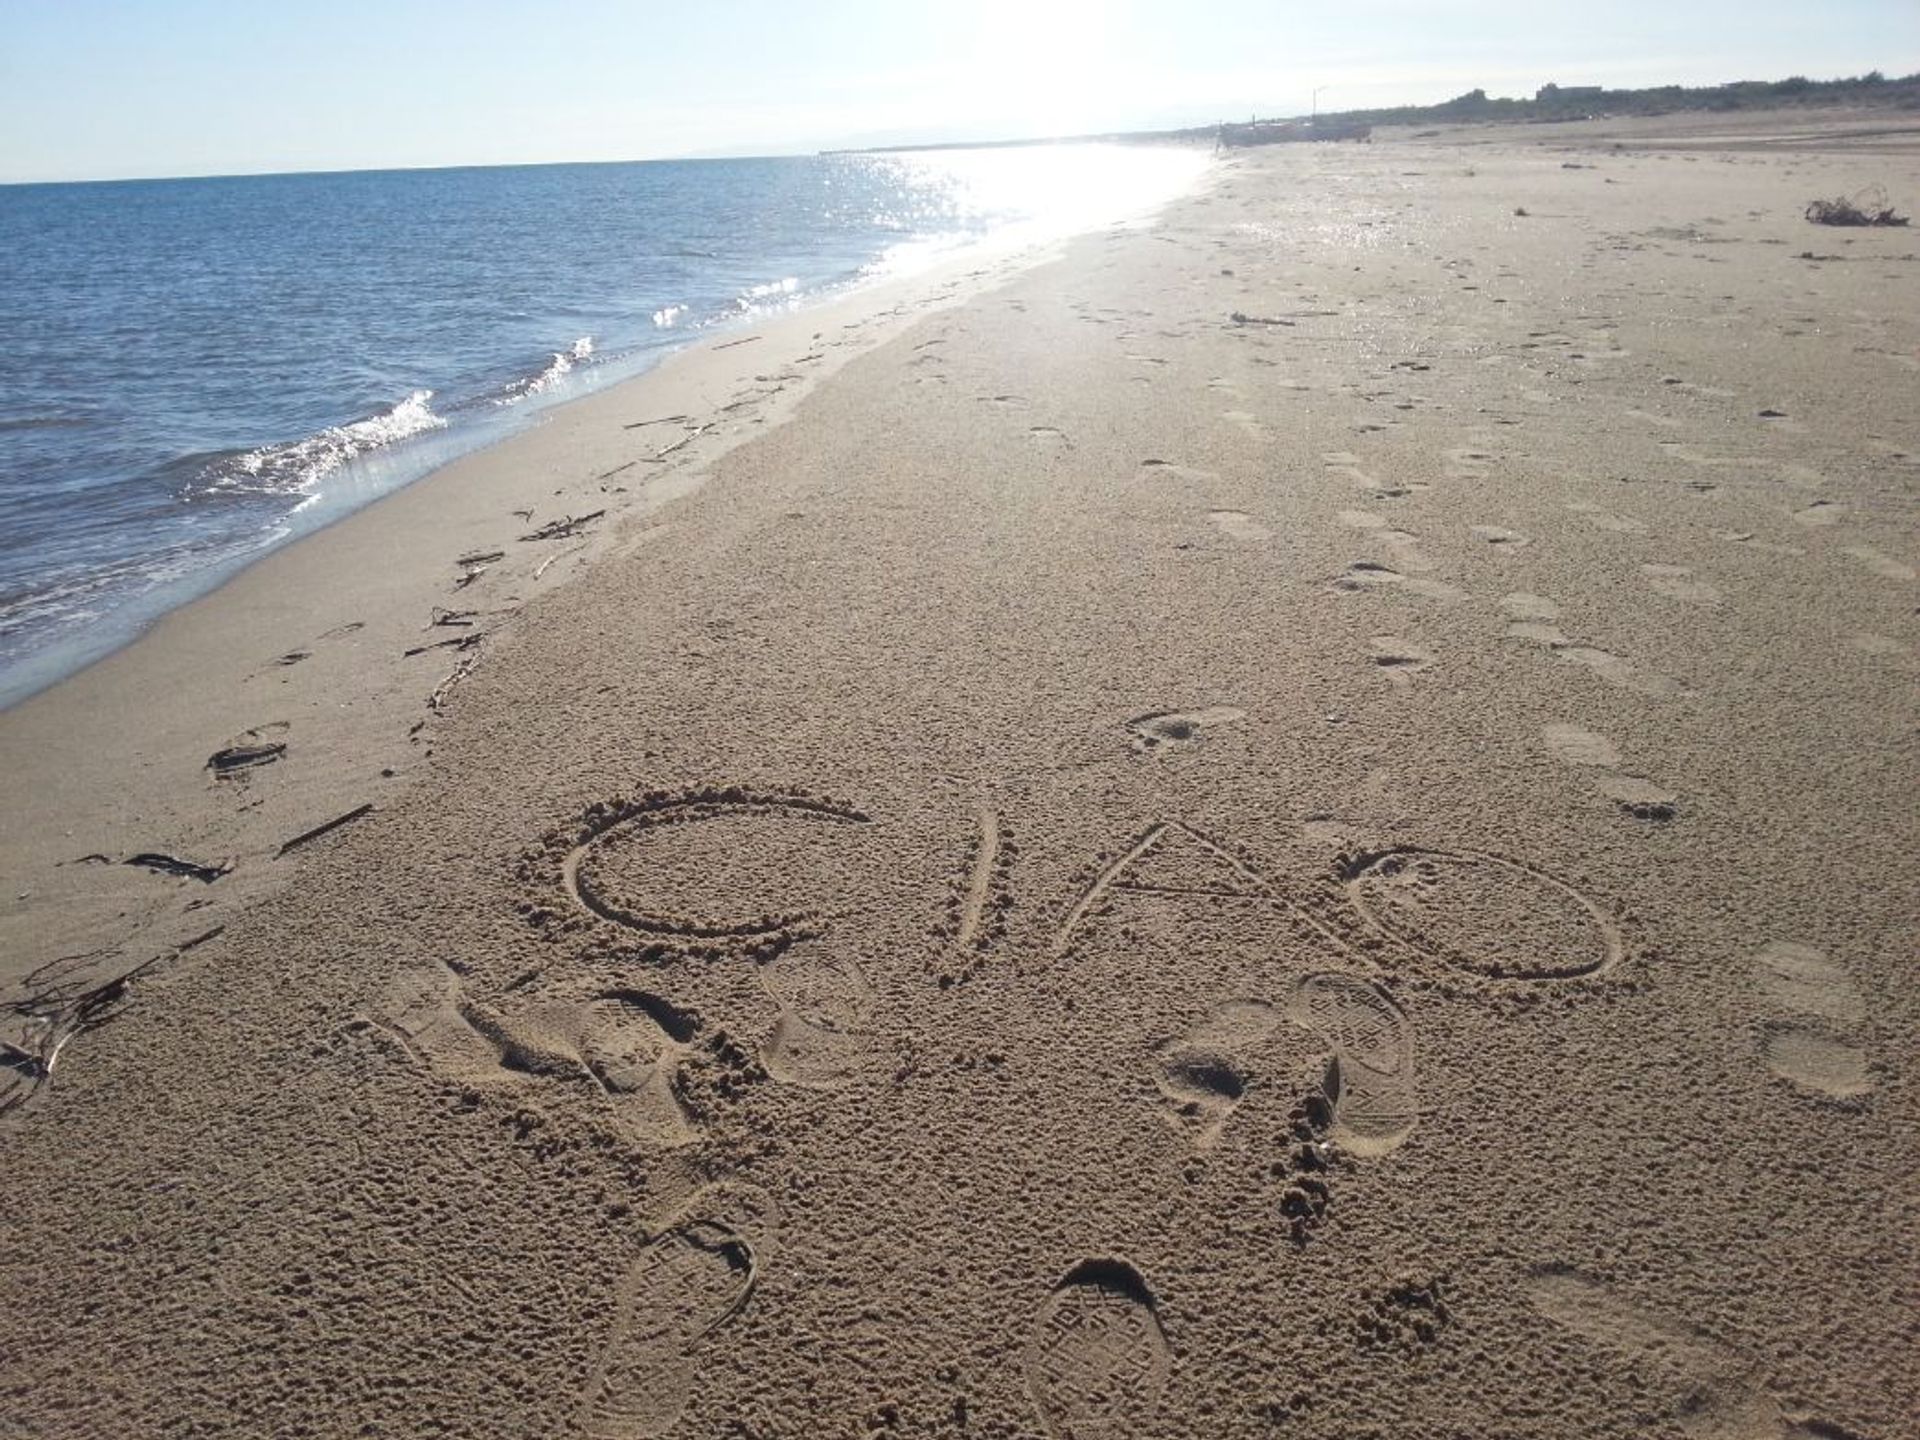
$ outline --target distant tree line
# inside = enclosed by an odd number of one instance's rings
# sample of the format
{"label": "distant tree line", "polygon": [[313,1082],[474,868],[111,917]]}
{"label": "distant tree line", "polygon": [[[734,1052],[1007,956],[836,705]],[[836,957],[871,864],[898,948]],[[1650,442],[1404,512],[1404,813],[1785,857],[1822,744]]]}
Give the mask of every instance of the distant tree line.
{"label": "distant tree line", "polygon": [[1408,125],[1480,121],[1547,122],[1625,115],[1658,115],[1680,111],[1729,111],[1802,107],[1868,106],[1920,111],[1920,73],[1890,79],[1877,70],[1860,76],[1819,81],[1798,75],[1777,81],[1742,81],[1703,87],[1666,86],[1640,89],[1545,85],[1531,98],[1494,98],[1478,88],[1436,105],[1344,111],[1322,119],[1378,125]]}

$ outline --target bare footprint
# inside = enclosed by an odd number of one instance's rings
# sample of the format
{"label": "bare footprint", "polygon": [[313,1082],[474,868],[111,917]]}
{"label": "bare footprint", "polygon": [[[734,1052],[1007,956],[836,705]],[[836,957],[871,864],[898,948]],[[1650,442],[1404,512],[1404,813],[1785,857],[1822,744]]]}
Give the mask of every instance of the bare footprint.
{"label": "bare footprint", "polygon": [[1855,1040],[1866,1017],[1865,1004],[1847,971],[1823,952],[1804,943],[1770,940],[1753,957],[1753,972],[1766,999],[1777,1010],[1793,1016],[1768,1022],[1762,1029],[1762,1052],[1770,1071],[1800,1088],[1835,1099],[1854,1099],[1873,1090],[1864,1049]]}
{"label": "bare footprint", "polygon": [[1155,1414],[1171,1371],[1171,1356],[1154,1297],[1137,1269],[1122,1259],[1096,1258],[1080,1262],[1059,1281],[1041,1309],[1025,1351],[1027,1385],[1047,1434],[1053,1440],[1117,1440],[1154,1431]]}
{"label": "bare footprint", "polygon": [[1555,757],[1572,764],[1611,769],[1621,764],[1621,756],[1612,742],[1598,733],[1570,724],[1550,724],[1543,730],[1543,738],[1548,749]]}
{"label": "bare footprint", "polygon": [[1222,1006],[1186,1035],[1163,1043],[1155,1048],[1156,1082],[1164,1096],[1173,1103],[1172,1123],[1189,1133],[1198,1149],[1210,1148],[1243,1096],[1248,1080],[1246,1054],[1272,1035],[1281,1018],[1272,1007],[1257,1001],[1235,1001]]}
{"label": "bare footprint", "polygon": [[769,1254],[777,1213],[772,1199],[752,1187],[735,1183],[705,1189],[661,1232],[648,1242],[620,1282],[614,1297],[612,1330],[580,1402],[580,1429],[593,1440],[647,1440],[667,1434],[677,1425],[694,1393],[701,1355],[714,1335],[746,1308]]}
{"label": "bare footprint", "polygon": [[1503,549],[1518,549],[1531,543],[1530,537],[1520,532],[1504,527],[1492,525],[1475,525],[1470,528],[1472,535],[1491,546]]}
{"label": "bare footprint", "polygon": [[1527,1286],[1534,1309],[1581,1339],[1631,1363],[1634,1388],[1660,1406],[1679,1429],[1702,1440],[1782,1440],[1797,1433],[1833,1433],[1825,1427],[1793,1430],[1768,1394],[1757,1362],[1684,1321],[1635,1305],[1601,1282],[1562,1265],[1536,1269]]}
{"label": "bare footprint", "polygon": [[1611,533],[1632,534],[1646,534],[1648,527],[1637,519],[1607,510],[1591,502],[1571,502],[1566,508],[1580,515],[1594,528]]}
{"label": "bare footprint", "polygon": [[1844,552],[1872,573],[1886,579],[1901,582],[1910,582],[1920,577],[1914,568],[1874,548],[1862,545],[1845,547]]}
{"label": "bare footprint", "polygon": [[1685,687],[1667,677],[1635,665],[1620,656],[1595,647],[1572,644],[1553,643],[1552,647],[1556,655],[1567,662],[1583,666],[1614,686],[1655,698],[1671,698],[1685,694]]}
{"label": "bare footprint", "polygon": [[1242,511],[1232,510],[1214,510],[1209,512],[1208,519],[1229,538],[1245,541],[1262,541],[1272,538],[1272,531]]}
{"label": "bare footprint", "polygon": [[1696,604],[1718,604],[1722,599],[1721,592],[1711,584],[1693,579],[1691,571],[1686,567],[1662,564],[1647,564],[1640,567],[1649,584],[1656,592],[1674,599]]}
{"label": "bare footprint", "polygon": [[1331,582],[1334,588],[1350,592],[1359,592],[1380,590],[1393,591],[1441,602],[1452,602],[1464,598],[1464,593],[1455,587],[1421,576],[1408,576],[1390,566],[1378,562],[1356,561]]}
{"label": "bare footprint", "polygon": [[1143,753],[1190,748],[1200,743],[1207,730],[1245,719],[1246,710],[1231,706],[1214,706],[1186,711],[1152,712],[1126,721],[1126,727],[1133,735],[1132,747]]}
{"label": "bare footprint", "polygon": [[1552,621],[1558,619],[1561,613],[1559,605],[1549,598],[1526,592],[1514,592],[1506,595],[1499,602],[1501,610],[1513,620],[1532,622]]}
{"label": "bare footprint", "polygon": [[1333,1053],[1322,1085],[1333,1116],[1332,1135],[1344,1148],[1359,1156],[1382,1156],[1397,1148],[1411,1132],[1418,1118],[1413,1025],[1380,987],[1353,976],[1321,973],[1301,979],[1290,998],[1286,1012],[1293,1021],[1321,1038]]}
{"label": "bare footprint", "polygon": [[1419,672],[1431,666],[1435,661],[1434,653],[1425,647],[1397,637],[1389,636],[1376,636],[1371,640],[1370,653],[1374,664],[1382,670],[1393,683],[1399,686],[1408,686]]}

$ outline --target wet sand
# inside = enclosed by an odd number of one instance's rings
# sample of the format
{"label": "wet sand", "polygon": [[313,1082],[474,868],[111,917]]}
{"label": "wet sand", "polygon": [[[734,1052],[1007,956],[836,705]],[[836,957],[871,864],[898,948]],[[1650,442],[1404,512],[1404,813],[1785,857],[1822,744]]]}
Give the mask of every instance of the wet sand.
{"label": "wet sand", "polygon": [[[1235,157],[1155,223],[1082,237],[1049,263],[943,280],[840,316],[814,311],[585,403],[274,558],[117,657],[5,715],[8,1000],[0,1408],[26,1436],[149,1434],[1894,1437],[1916,1413],[1914,847],[1920,239],[1808,225],[1805,201],[1879,182],[1903,210],[1920,202],[1920,152],[1857,118],[1769,117],[1735,135],[1664,121],[1458,132]],[[209,881],[119,863],[144,851],[234,868]],[[230,771],[206,768],[221,748],[283,745]],[[519,539],[602,508],[576,535]]]}

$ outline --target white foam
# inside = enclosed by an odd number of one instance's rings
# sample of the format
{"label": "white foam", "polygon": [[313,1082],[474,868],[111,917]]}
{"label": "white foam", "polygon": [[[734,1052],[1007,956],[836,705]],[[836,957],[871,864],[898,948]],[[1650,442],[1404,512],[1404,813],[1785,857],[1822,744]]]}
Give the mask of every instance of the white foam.
{"label": "white foam", "polygon": [[333,426],[299,440],[258,448],[242,455],[196,488],[206,494],[313,494],[321,478],[359,456],[418,434],[442,428],[448,423],[429,407],[433,392],[419,389],[384,413],[340,426]]}

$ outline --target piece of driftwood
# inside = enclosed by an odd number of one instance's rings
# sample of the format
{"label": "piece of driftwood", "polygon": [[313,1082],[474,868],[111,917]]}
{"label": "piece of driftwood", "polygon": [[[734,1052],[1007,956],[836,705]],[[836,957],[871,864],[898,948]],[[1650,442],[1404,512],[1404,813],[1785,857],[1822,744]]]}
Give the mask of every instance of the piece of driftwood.
{"label": "piece of driftwood", "polygon": [[518,538],[524,542],[539,541],[570,537],[579,533],[582,528],[606,514],[606,510],[602,508],[577,517],[565,516]]}
{"label": "piece of driftwood", "polygon": [[661,424],[685,422],[689,417],[683,413],[669,416],[661,417],[625,424],[623,428],[629,430],[645,428]]}
{"label": "piece of driftwood", "polygon": [[212,770],[219,776],[275,762],[287,751],[285,742],[262,742],[229,746],[215,752],[206,761],[205,768]]}
{"label": "piece of driftwood", "polygon": [[495,550],[480,552],[471,552],[456,559],[455,564],[464,567],[488,564],[505,558],[505,550]]}
{"label": "piece of driftwood", "polygon": [[1293,327],[1297,323],[1292,319],[1277,317],[1259,317],[1236,311],[1230,315],[1231,322],[1236,325],[1252,325]]}
{"label": "piece of driftwood", "polygon": [[29,984],[38,986],[25,997],[0,1007],[17,1022],[18,1041],[0,1038],[0,1116],[20,1106],[51,1081],[62,1050],[74,1036],[111,1020],[135,979],[180,950],[155,957],[108,981],[80,988],[51,978],[41,987],[41,977],[55,966],[44,967],[29,977]]}
{"label": "piece of driftwood", "polygon": [[466,676],[478,661],[479,655],[477,650],[466,655],[449,675],[430,695],[427,702],[428,709],[436,713],[442,709],[451,692]]}
{"label": "piece of driftwood", "polygon": [[482,632],[475,631],[467,634],[419,645],[406,649],[403,653],[403,658],[409,658],[441,648],[466,649],[478,644],[483,637]]}
{"label": "piece of driftwood", "polygon": [[142,852],[124,859],[123,864],[211,884],[232,871],[230,864],[206,865],[158,852]]}
{"label": "piece of driftwood", "polygon": [[640,461],[637,459],[626,462],[596,476],[596,480],[605,480],[633,468]]}
{"label": "piece of driftwood", "polygon": [[734,348],[755,342],[764,337],[756,335],[712,346],[715,351]]}
{"label": "piece of driftwood", "polygon": [[559,559],[577,553],[585,547],[583,545],[569,548],[569,549],[551,554],[541,561],[533,573],[533,580],[538,581],[552,564]]}
{"label": "piece of driftwood", "polygon": [[697,427],[681,438],[657,451],[652,459],[658,463],[714,428],[710,423]]}
{"label": "piece of driftwood", "polygon": [[280,845],[278,856],[283,856],[300,847],[364,816],[374,810],[374,805],[369,802],[294,837]]}
{"label": "piece of driftwood", "polygon": [[472,625],[480,612],[451,610],[436,606],[431,609],[432,617],[427,628],[440,627],[463,627]]}

